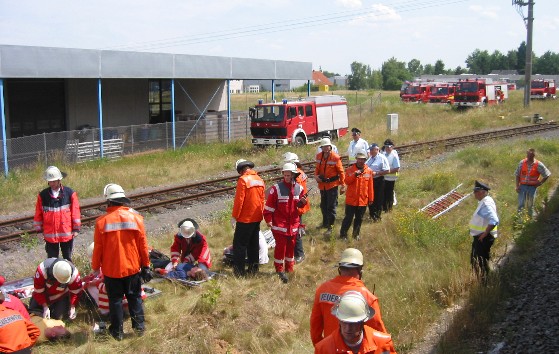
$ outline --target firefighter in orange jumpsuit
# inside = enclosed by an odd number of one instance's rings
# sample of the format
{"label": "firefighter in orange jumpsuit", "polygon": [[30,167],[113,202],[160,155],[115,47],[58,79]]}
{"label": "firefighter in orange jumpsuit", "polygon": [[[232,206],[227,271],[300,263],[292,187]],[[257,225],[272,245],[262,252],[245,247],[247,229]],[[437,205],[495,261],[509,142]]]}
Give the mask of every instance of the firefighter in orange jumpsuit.
{"label": "firefighter in orange jumpsuit", "polygon": [[40,329],[28,320],[23,317],[18,311],[6,308],[3,304],[5,299],[4,294],[0,291],[0,353],[10,353],[14,352],[21,353],[31,353],[31,349],[40,335]]}
{"label": "firefighter in orange jumpsuit", "polygon": [[367,320],[373,317],[375,312],[368,304],[362,294],[356,291],[346,291],[336,303],[332,309],[332,315],[335,316],[338,323],[338,328],[315,346],[315,354],[353,353],[364,354],[395,354],[393,343],[390,335],[374,329],[366,325]]}
{"label": "firefighter in orange jumpsuit", "polygon": [[329,138],[323,138],[320,143],[321,152],[316,155],[315,179],[320,190],[321,200],[320,204],[322,215],[322,227],[327,229],[326,235],[332,234],[332,229],[336,216],[336,210],[338,203],[338,186],[341,186],[340,191],[342,195],[345,191],[345,175],[343,166],[339,155],[332,151],[332,144]]}
{"label": "firefighter in orange jumpsuit", "polygon": [[237,182],[234,204],[232,212],[231,224],[234,229],[233,247],[234,251],[233,271],[236,276],[243,276],[247,274],[245,267],[246,260],[248,257],[248,274],[254,275],[258,272],[259,266],[259,241],[260,223],[263,218],[265,183],[253,169],[254,163],[240,158],[236,163],[236,168],[237,172],[240,176]]}
{"label": "firefighter in orange jumpsuit", "polygon": [[320,285],[316,291],[310,319],[310,328],[311,340],[315,346],[324,338],[338,329],[338,321],[331,311],[334,304],[339,300],[341,295],[348,291],[353,290],[357,291],[362,294],[367,303],[374,311],[374,315],[365,321],[367,325],[381,332],[387,332],[381,317],[378,298],[367,289],[361,279],[362,275],[363,259],[363,255],[359,250],[352,248],[348,248],[342,252],[338,270],[340,275]]}
{"label": "firefighter in orange jumpsuit", "polygon": [[342,222],[340,233],[340,238],[347,239],[347,233],[355,216],[352,235],[358,241],[363,218],[368,206],[373,204],[374,197],[373,180],[374,172],[364,163],[368,157],[364,150],[359,150],[355,155],[356,162],[346,169],[346,176],[345,181],[347,186],[346,199],[345,216]]}
{"label": "firefighter in orange jumpsuit", "polygon": [[295,239],[299,232],[300,220],[298,208],[303,208],[306,204],[303,187],[295,181],[298,173],[297,167],[294,163],[288,162],[282,168],[283,181],[276,184],[269,190],[269,194],[264,209],[264,218],[268,226],[271,228],[276,244],[274,251],[274,263],[276,271],[279,277],[284,283],[288,283],[288,278],[284,271],[293,272],[295,260],[294,255]]}
{"label": "firefighter in orange jumpsuit", "polygon": [[[303,246],[303,237],[305,233],[305,227],[303,224],[302,215],[306,213],[310,210],[310,204],[308,198],[306,205],[302,208],[298,208],[300,217],[300,224],[299,233],[296,238],[295,250],[294,255],[295,257],[295,261],[297,264],[303,262],[305,258],[305,254]],[[290,152],[288,152],[283,155],[284,159],[284,163],[293,162],[297,167],[297,173],[299,174],[296,179],[296,182],[300,184],[303,188],[305,196],[308,196],[308,192],[307,183],[308,177],[304,171],[297,155]]]}
{"label": "firefighter in orange jumpsuit", "polygon": [[123,340],[123,313],[122,300],[125,295],[127,300],[133,329],[139,336],[145,332],[143,303],[141,297],[141,281],[148,282],[152,279],[147,241],[143,219],[135,210],[127,206],[130,202],[120,185],[108,184],[104,189],[104,196],[108,202],[107,213],[96,219],[94,237],[94,246],[91,266],[95,276],[99,274],[102,267],[107,294],[109,299],[110,326],[108,331],[116,340]]}
{"label": "firefighter in orange jumpsuit", "polygon": [[33,224],[34,228],[37,233],[42,233],[45,241],[45,248],[48,258],[58,258],[61,250],[63,258],[72,261],[73,240],[78,234],[81,228],[81,218],[79,202],[77,195],[72,189],[66,186],[62,186],[61,181],[65,175],[56,166],[49,166],[45,171],[44,178],[48,183],[49,187],[40,192],[37,199]]}

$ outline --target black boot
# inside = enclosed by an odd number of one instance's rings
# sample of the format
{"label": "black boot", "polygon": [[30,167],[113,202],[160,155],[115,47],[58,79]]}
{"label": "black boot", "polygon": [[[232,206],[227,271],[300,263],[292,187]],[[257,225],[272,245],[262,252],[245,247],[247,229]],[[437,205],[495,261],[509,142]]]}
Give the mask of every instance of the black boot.
{"label": "black boot", "polygon": [[285,272],[277,272],[278,275],[280,279],[283,283],[288,283],[289,280]]}
{"label": "black boot", "polygon": [[259,270],[259,264],[249,264],[248,266],[247,275],[250,276],[255,276],[258,274]]}

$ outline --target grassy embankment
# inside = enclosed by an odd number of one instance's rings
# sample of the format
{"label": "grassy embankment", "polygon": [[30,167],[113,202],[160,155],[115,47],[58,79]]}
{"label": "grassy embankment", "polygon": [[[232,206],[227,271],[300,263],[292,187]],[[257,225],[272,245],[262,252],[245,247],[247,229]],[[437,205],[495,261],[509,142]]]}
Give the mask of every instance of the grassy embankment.
{"label": "grassy embankment", "polygon": [[[559,142],[529,138],[525,140],[498,141],[449,154],[444,161],[426,164],[419,168],[403,170],[397,185],[399,205],[379,224],[363,224],[361,241],[348,243],[362,250],[366,259],[364,281],[380,298],[383,318],[400,353],[414,347],[441,312],[472,287],[468,264],[470,241],[465,228],[476,203],[472,197],[440,220],[432,221],[417,213],[417,209],[461,183],[465,183],[464,191],[469,191],[475,178],[490,183],[502,220],[501,235],[494,247],[496,255],[502,255],[506,245],[513,241],[515,233],[512,227],[516,202],[512,172],[530,144],[537,149],[538,155],[553,172],[559,168]],[[257,279],[237,279],[229,277],[196,289],[189,290],[163,283],[157,285],[165,294],[156,300],[145,302],[149,329],[144,337],[127,339],[123,342],[96,340],[89,334],[89,325],[83,316],[69,327],[75,334],[69,342],[39,346],[36,352],[71,351],[90,353],[106,352],[269,353],[312,353],[308,319],[316,285],[336,275],[335,265],[340,253],[348,244],[336,239],[326,240],[312,228],[320,222],[317,197],[312,200],[313,207],[305,222],[312,227],[306,242],[307,261],[297,267],[291,282],[285,286],[274,276],[272,263],[263,268],[264,275]],[[71,175],[67,183],[80,192],[82,198],[99,196],[104,183],[119,182],[128,190],[144,186],[156,186],[203,178],[223,170],[231,170],[236,159],[242,157],[253,159],[259,165],[279,160],[287,149],[254,151],[245,140],[228,145],[191,146],[181,151],[125,158],[114,162],[96,162],[74,166],[63,166]],[[427,140],[497,127],[524,124],[527,116],[537,112],[550,120],[558,102],[535,102],[530,110],[523,110],[521,92],[516,92],[506,105],[458,113],[444,106],[402,105],[394,94],[385,94],[381,106],[375,106],[373,113],[351,114],[351,126],[360,126],[367,141],[381,142],[387,137],[385,117],[387,113],[400,113],[400,131],[392,137],[396,144]],[[9,199],[3,212],[12,211],[16,202],[25,210],[31,210],[36,192],[45,185],[39,179],[42,166],[30,172],[17,172],[0,186],[0,195]],[[225,210],[219,219],[201,226],[208,238],[214,257],[219,259],[222,248],[231,243],[232,231],[228,223],[229,211]],[[166,251],[172,235],[149,235],[151,244]],[[316,148],[302,147],[293,150],[304,160],[312,159]],[[82,268],[87,268],[83,250],[78,250],[77,263]],[[345,137],[336,144],[344,151],[350,137]],[[541,202],[551,183],[546,183],[539,192]],[[415,158],[428,160],[431,156],[406,157],[404,165]],[[337,214],[343,218],[343,197]],[[313,245],[309,241],[312,235],[316,241]],[[158,217],[147,215],[146,221]],[[216,270],[222,266],[216,261]],[[10,199],[15,194],[18,200]]]}

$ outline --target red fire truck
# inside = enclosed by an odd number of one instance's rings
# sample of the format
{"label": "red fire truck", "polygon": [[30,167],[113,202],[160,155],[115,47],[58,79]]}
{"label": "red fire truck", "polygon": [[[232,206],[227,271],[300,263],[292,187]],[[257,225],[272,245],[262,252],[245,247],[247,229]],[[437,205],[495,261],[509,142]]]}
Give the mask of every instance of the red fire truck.
{"label": "red fire truck", "polygon": [[508,99],[508,87],[507,83],[495,82],[491,82],[490,79],[485,79],[480,78],[476,79],[467,79],[456,82],[456,88],[454,106],[459,108],[464,107],[477,107],[501,103]]}
{"label": "red fire truck", "polygon": [[302,145],[318,140],[327,135],[336,138],[344,136],[348,129],[348,116],[347,103],[344,97],[336,95],[326,95],[324,96],[312,96],[296,100],[284,100],[280,103],[263,103],[261,99],[256,106],[249,109],[249,114],[251,121],[252,144],[256,146],[274,145],[274,146],[291,144],[296,145]]}
{"label": "red fire truck", "polygon": [[413,82],[408,86],[404,89],[404,93],[400,96],[403,102],[415,102],[419,103],[421,102],[425,103],[429,102],[429,96],[431,91],[431,87],[435,84],[432,82]]}
{"label": "red fire truck", "polygon": [[441,103],[448,104],[452,105],[454,102],[454,98],[456,87],[455,83],[448,82],[446,83],[436,83],[432,88],[431,86],[431,91],[429,97],[429,103]]}
{"label": "red fire truck", "polygon": [[552,79],[537,79],[531,81],[531,85],[530,96],[531,99],[544,99],[548,98],[555,99],[556,97],[556,90],[555,81]]}

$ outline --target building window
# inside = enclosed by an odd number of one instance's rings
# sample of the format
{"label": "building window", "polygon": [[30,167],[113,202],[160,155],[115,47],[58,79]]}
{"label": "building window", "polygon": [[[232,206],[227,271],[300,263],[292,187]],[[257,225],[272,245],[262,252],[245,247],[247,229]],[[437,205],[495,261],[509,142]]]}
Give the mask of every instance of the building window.
{"label": "building window", "polygon": [[149,80],[149,113],[150,111],[149,123],[152,124],[165,122],[169,122],[172,120],[171,109],[171,80]]}

